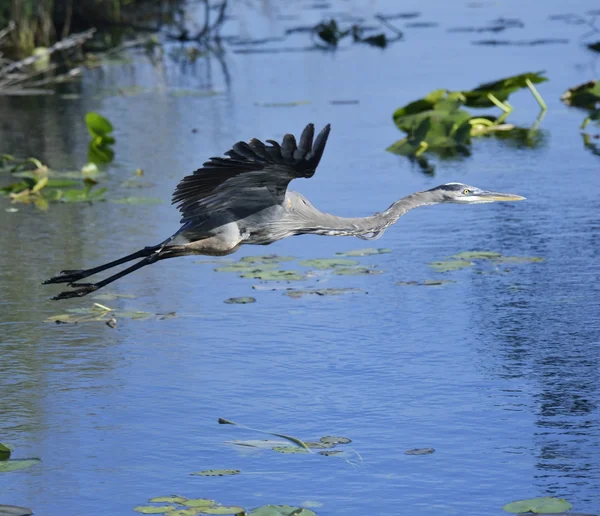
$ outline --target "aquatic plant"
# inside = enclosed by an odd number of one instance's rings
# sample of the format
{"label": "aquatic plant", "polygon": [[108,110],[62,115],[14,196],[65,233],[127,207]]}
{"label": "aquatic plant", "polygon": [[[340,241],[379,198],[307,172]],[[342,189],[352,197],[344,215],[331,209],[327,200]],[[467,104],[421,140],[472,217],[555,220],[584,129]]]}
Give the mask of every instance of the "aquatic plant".
{"label": "aquatic plant", "polygon": [[[509,96],[520,89],[529,88],[540,107],[542,114],[546,109],[546,104],[534,85],[546,81],[542,71],[517,75],[482,84],[472,90],[450,91],[442,88],[432,91],[422,98],[411,102],[397,109],[393,115],[394,124],[407,135],[387,148],[388,151],[414,159],[426,153],[434,153],[441,157],[453,156],[458,154],[469,155],[472,138],[503,132],[509,132],[515,129],[514,125],[504,123],[514,108],[508,103]],[[492,114],[474,115],[464,107],[477,109],[495,107],[501,109],[501,114],[497,116]],[[536,123],[533,130],[537,129]]]}

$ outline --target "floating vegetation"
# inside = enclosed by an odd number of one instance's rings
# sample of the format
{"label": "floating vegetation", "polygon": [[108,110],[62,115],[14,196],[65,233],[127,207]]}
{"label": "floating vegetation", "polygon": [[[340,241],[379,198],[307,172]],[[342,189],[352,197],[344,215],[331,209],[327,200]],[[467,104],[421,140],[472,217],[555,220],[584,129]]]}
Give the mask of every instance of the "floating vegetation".
{"label": "floating vegetation", "polygon": [[561,95],[561,100],[567,105],[586,109],[593,110],[600,106],[600,81],[592,80],[587,82],[570,88]]}
{"label": "floating vegetation", "polygon": [[229,298],[223,302],[227,304],[246,304],[255,303],[256,299],[253,297],[245,296],[247,297],[235,297]]}
{"label": "floating vegetation", "polygon": [[221,267],[217,267],[213,269],[216,272],[233,272],[252,273],[256,273],[263,272],[267,270],[272,270],[276,268],[278,264],[272,263],[257,264],[238,262],[240,263],[233,263],[233,264]]}
{"label": "floating vegetation", "polygon": [[129,196],[121,198],[111,199],[110,202],[118,204],[141,205],[157,205],[163,203],[162,199],[146,197]]}
{"label": "floating vegetation", "polygon": [[247,516],[316,516],[316,513],[311,510],[306,508],[283,505],[265,505],[249,512]]}
{"label": "floating vegetation", "polygon": [[205,470],[197,472],[191,473],[191,475],[204,476],[227,476],[240,474],[240,470],[234,469],[215,469],[211,470]]}
{"label": "floating vegetation", "polygon": [[284,296],[285,295],[292,298],[300,298],[306,296],[334,296],[355,293],[361,293],[365,291],[357,288],[330,288],[318,289],[314,289],[289,289],[284,292]]}
{"label": "floating vegetation", "polygon": [[92,138],[89,144],[88,151],[88,161],[95,163],[110,163],[114,158],[114,152],[111,146],[115,143],[115,139],[111,135],[113,131],[113,127],[109,120],[95,112],[88,112],[85,117],[85,121],[88,131]]}
{"label": "floating vegetation", "polygon": [[[318,442],[303,441],[297,438],[288,435],[260,430],[237,424],[219,417],[218,424],[231,424],[247,430],[266,434],[285,439],[285,441],[269,439],[259,440],[243,440],[228,441],[227,444],[260,449],[270,449],[279,453],[312,453],[311,448],[330,448],[339,445],[347,444],[351,442],[349,438],[338,436],[325,436],[320,438]],[[343,451],[339,450],[340,454]]]}
{"label": "floating vegetation", "polygon": [[260,270],[258,271],[248,272],[241,275],[242,278],[258,279],[262,281],[297,281],[305,279],[307,276],[297,271],[289,270]]}
{"label": "floating vegetation", "polygon": [[218,421],[219,424],[224,424],[236,426],[242,428],[246,430],[267,434],[285,439],[290,442],[294,444],[295,446],[300,447],[310,452],[310,450],[305,443],[301,440],[297,438],[288,435],[271,432],[256,429],[245,426],[231,421],[223,418],[219,418]]}
{"label": "floating vegetation", "polygon": [[387,254],[392,252],[392,250],[388,248],[366,248],[362,249],[359,249],[341,252],[336,252],[336,255],[342,256],[353,257],[359,257],[376,255],[381,254]]}
{"label": "floating vegetation", "polygon": [[490,251],[465,251],[450,256],[449,258],[456,260],[462,260],[485,259],[496,259],[502,257],[501,253],[494,252]]}
{"label": "floating vegetation", "polygon": [[572,504],[565,500],[565,499],[553,497],[541,497],[531,499],[515,501],[502,506],[504,511],[517,514],[524,513],[547,514],[561,513],[567,511],[572,508]]}
{"label": "floating vegetation", "polygon": [[365,275],[374,275],[381,274],[384,272],[378,269],[362,266],[358,267],[348,267],[334,268],[333,273],[336,275],[354,276]]}
{"label": "floating vegetation", "polygon": [[449,280],[442,279],[438,280],[423,280],[422,282],[414,281],[399,281],[394,284],[401,286],[439,286],[457,283],[453,280]]}
{"label": "floating vegetation", "polygon": [[426,455],[431,454],[435,452],[435,448],[417,448],[415,449],[410,449],[405,451],[404,454],[407,455]]}
{"label": "floating vegetation", "polygon": [[94,303],[91,307],[83,308],[75,308],[66,310],[68,313],[50,316],[44,321],[59,324],[74,324],[92,322],[102,322],[106,323],[111,322],[110,327],[113,323],[116,327],[117,318],[125,318],[135,320],[146,320],[157,316],[158,315],[142,311],[125,311],[115,310],[99,303]]}
{"label": "floating vegetation", "polygon": [[429,266],[437,272],[448,272],[462,269],[473,265],[473,263],[469,261],[463,260],[448,260],[446,261],[440,261],[430,262]]}
{"label": "floating vegetation", "polygon": [[246,510],[240,506],[232,506],[222,505],[215,501],[210,499],[199,498],[191,499],[179,496],[166,496],[151,498],[148,502],[157,504],[166,503],[174,503],[178,505],[142,505],[134,507],[134,511],[144,514],[164,514],[170,516],[194,516],[204,514],[268,516],[316,516],[315,512],[303,507],[299,507],[283,505],[267,505],[256,508],[252,510]]}
{"label": "floating vegetation", "polygon": [[18,459],[11,459],[12,451],[12,447],[0,443],[0,473],[6,472],[10,472],[28,468],[40,462],[40,458]]}
{"label": "floating vegetation", "polygon": [[339,258],[324,258],[322,259],[317,259],[303,260],[299,262],[299,265],[306,267],[318,269],[322,270],[329,269],[334,269],[340,267],[345,267],[357,265],[360,263],[355,260],[345,259]]}
{"label": "floating vegetation", "polygon": [[277,263],[294,261],[297,257],[289,256],[281,256],[274,254],[268,254],[270,255],[248,256],[243,257],[239,260],[240,263],[263,264],[277,264]]}
{"label": "floating vegetation", "polygon": [[[477,262],[489,263],[496,266],[498,265],[517,264],[538,263],[546,260],[541,257],[515,256],[504,256],[500,253],[489,251],[466,251],[449,256],[447,260],[432,262],[428,265],[437,272],[445,273],[462,269],[472,266]],[[399,284],[419,284],[415,282],[400,282]]]}
{"label": "floating vegetation", "polygon": [[[504,122],[513,109],[508,102],[509,95],[520,89],[529,88],[540,106],[542,112],[546,110],[546,105],[534,85],[547,80],[541,72],[520,74],[480,85],[472,90],[452,91],[441,89],[432,91],[422,98],[409,103],[395,111],[393,115],[394,122],[399,129],[406,133],[406,137],[388,147],[388,151],[411,158],[426,170],[431,171],[431,165],[421,156],[425,153],[434,153],[443,158],[458,155],[469,155],[472,138],[502,132],[511,133],[515,127]],[[498,116],[489,114],[474,116],[462,107],[481,108],[498,107],[502,113]],[[537,129],[540,118],[533,129]]]}

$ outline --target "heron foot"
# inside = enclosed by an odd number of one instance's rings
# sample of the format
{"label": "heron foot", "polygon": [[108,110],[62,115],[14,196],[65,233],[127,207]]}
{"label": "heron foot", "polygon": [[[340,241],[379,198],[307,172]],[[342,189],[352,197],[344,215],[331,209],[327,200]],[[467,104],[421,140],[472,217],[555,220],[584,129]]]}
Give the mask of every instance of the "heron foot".
{"label": "heron foot", "polygon": [[58,275],[50,278],[42,283],[44,284],[67,283],[70,284],[80,279],[87,277],[86,270],[64,270]]}
{"label": "heron foot", "polygon": [[50,299],[54,300],[59,300],[78,297],[82,297],[95,291],[100,288],[93,284],[80,284],[79,288],[72,290],[68,291],[64,291],[55,296]]}

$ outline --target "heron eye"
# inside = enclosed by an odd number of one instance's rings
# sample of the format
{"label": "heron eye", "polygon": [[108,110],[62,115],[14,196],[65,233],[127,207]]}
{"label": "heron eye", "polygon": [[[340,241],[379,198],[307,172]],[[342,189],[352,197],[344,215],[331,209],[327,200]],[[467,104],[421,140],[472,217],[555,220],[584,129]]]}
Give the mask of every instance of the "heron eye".
{"label": "heron eye", "polygon": [[469,194],[472,192],[468,189],[464,189],[462,193],[465,195]]}

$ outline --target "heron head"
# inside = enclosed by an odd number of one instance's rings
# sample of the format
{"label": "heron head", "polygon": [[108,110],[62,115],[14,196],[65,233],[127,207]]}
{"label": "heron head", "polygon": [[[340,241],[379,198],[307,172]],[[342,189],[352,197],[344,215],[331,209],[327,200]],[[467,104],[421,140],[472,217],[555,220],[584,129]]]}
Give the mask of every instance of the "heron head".
{"label": "heron head", "polygon": [[501,201],[520,201],[526,198],[515,194],[497,192],[485,190],[472,186],[460,183],[453,182],[438,186],[428,191],[435,195],[438,199],[437,202],[442,202],[468,204],[487,203]]}

